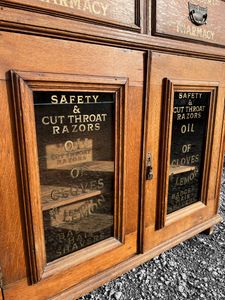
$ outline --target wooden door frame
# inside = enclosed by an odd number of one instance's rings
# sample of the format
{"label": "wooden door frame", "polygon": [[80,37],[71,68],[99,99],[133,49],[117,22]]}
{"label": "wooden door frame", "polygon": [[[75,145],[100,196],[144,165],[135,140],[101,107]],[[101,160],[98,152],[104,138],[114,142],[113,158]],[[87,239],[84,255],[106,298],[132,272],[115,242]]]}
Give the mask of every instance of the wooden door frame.
{"label": "wooden door frame", "polygon": [[[164,105],[161,126],[162,130],[161,137],[161,146],[159,162],[160,163],[159,178],[163,178],[158,183],[158,201],[156,225],[156,229],[159,230],[174,220],[185,217],[184,215],[190,214],[201,207],[207,206],[207,188],[209,177],[211,156],[212,156],[213,137],[215,124],[215,115],[217,103],[217,98],[219,86],[219,82],[188,81],[182,80],[170,80],[166,78],[164,86]],[[205,144],[204,163],[201,188],[201,202],[193,204],[168,215],[167,212],[167,200],[168,194],[169,174],[170,156],[172,133],[172,125],[174,101],[173,102],[175,92],[183,92],[181,91],[194,92],[210,92],[210,100],[207,130],[207,136]]]}
{"label": "wooden door frame", "polygon": [[[128,79],[120,77],[106,77],[45,73],[13,71],[12,69],[11,73],[15,113],[17,127],[18,145],[20,160],[20,165],[21,179],[23,190],[23,202],[25,214],[25,219],[30,268],[30,280],[32,284],[36,283],[43,277],[50,276],[52,272],[56,272],[70,265],[75,265],[101,253],[112,250],[125,243],[125,189],[123,184],[124,180],[124,166],[126,163],[126,159],[124,155],[126,144],[124,132],[126,125],[124,113],[127,103]],[[55,262],[47,264],[46,259],[44,235],[43,222],[41,203],[40,183],[37,148],[33,96],[33,91],[51,91],[59,89],[65,91],[92,91],[115,93],[116,112],[115,127],[116,134],[115,141],[115,185],[114,208],[114,237],[90,246],[91,251],[86,252],[86,249],[80,250],[78,254],[74,253],[59,259]]]}

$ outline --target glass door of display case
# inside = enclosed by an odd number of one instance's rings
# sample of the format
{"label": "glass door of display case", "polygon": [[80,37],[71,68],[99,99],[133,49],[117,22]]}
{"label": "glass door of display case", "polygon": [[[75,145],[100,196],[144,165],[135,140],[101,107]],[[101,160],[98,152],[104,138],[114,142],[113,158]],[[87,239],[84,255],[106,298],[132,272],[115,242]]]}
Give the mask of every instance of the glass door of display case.
{"label": "glass door of display case", "polygon": [[[125,245],[124,218],[123,178],[124,148],[124,109],[122,104],[125,99],[127,78],[117,78],[115,83],[109,78],[98,78],[95,83],[91,77],[79,78],[75,75],[63,76],[63,82],[57,82],[57,87],[50,81],[50,77],[54,77],[55,81],[59,81],[59,74],[45,74],[43,80],[39,74],[12,71],[12,82],[15,88],[15,106],[19,130],[19,139],[24,148],[21,169],[24,180],[24,187],[27,192],[25,196],[24,203],[27,214],[27,229],[30,242],[30,257],[33,283],[41,280],[42,276],[52,268],[59,269],[70,260],[75,264],[80,260],[78,258],[82,252],[82,260],[86,261],[92,252],[92,257],[103,255],[106,247],[108,251],[116,252]],[[22,111],[22,122],[18,117]],[[39,250],[33,252],[33,248]],[[18,84],[19,92],[16,88]]]}
{"label": "glass door of display case", "polygon": [[[211,72],[206,67],[206,62],[193,58],[177,57],[164,54],[152,53],[150,71],[151,69],[151,77],[149,81],[149,92],[150,96],[148,100],[145,139],[145,169],[143,176],[142,242],[141,246],[143,252],[156,248],[168,248],[195,234],[205,230],[212,230],[213,226],[223,219],[218,215],[219,190],[223,159],[223,123],[224,101],[224,89],[220,87],[220,82],[215,80],[221,76],[217,71]],[[205,72],[197,72],[202,69]]]}
{"label": "glass door of display case", "polygon": [[[1,236],[4,241],[1,246],[3,262],[0,267],[4,276],[4,300],[19,298],[37,300],[61,297],[65,299],[65,291],[75,298],[103,283],[117,277],[118,272],[122,274],[128,259],[138,254],[140,192],[144,98],[144,76],[145,52],[78,42],[15,34],[14,44],[26,45],[26,50],[17,50],[17,56],[14,60],[8,51],[2,61],[7,62],[7,80],[1,82],[4,111],[1,115],[3,121],[8,127],[12,126],[13,139],[8,141],[4,150],[7,154],[13,152],[16,158],[12,160],[4,159],[4,170],[8,170],[1,179],[7,189],[1,203],[11,213],[4,213],[4,220],[1,224]],[[54,53],[46,50],[46,46],[54,48]],[[6,182],[10,183],[13,188],[9,188]],[[10,39],[13,33],[5,37]]]}

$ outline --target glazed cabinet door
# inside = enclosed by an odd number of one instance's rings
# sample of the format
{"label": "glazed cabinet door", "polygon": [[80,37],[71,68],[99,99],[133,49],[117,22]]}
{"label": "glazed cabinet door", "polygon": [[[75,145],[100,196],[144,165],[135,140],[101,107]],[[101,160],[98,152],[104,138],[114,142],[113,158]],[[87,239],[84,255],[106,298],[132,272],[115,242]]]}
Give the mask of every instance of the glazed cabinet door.
{"label": "glazed cabinet door", "polygon": [[[2,103],[1,108],[2,148],[2,187],[4,188],[1,237],[4,242],[1,248],[1,259],[4,299],[46,299],[56,295],[63,298],[63,292],[73,286],[78,286],[74,297],[82,295],[84,286],[91,290],[99,281],[97,275],[124,261],[138,252],[138,230],[140,191],[141,155],[143,123],[144,93],[143,89],[145,57],[144,52],[118,48],[3,32],[1,38],[7,47],[1,48],[1,97]],[[113,274],[107,273],[107,280],[113,279]],[[13,56],[13,49],[18,49]]]}
{"label": "glazed cabinet door", "polygon": [[224,63],[209,61],[201,59],[159,53],[153,52],[149,61],[149,95],[147,101],[146,129],[145,136],[143,187],[142,233],[142,252],[152,251],[155,255],[208,228],[221,221],[221,217],[218,214],[218,206],[223,155],[223,127],[225,83]]}

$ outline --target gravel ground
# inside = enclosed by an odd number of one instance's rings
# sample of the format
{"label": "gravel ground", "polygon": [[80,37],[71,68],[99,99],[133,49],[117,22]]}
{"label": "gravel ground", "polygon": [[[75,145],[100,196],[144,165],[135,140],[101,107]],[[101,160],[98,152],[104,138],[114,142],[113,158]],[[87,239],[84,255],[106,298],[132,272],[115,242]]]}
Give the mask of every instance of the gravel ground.
{"label": "gravel ground", "polygon": [[[214,226],[213,234],[209,236],[203,233],[197,235],[152,259],[110,282],[78,299],[81,300],[97,299],[106,300],[110,299],[123,300],[143,300],[147,299],[152,300],[158,299],[173,300],[178,299],[205,300],[225,300],[225,221]],[[225,166],[223,172],[222,185],[220,197],[220,204],[219,213],[225,220]]]}

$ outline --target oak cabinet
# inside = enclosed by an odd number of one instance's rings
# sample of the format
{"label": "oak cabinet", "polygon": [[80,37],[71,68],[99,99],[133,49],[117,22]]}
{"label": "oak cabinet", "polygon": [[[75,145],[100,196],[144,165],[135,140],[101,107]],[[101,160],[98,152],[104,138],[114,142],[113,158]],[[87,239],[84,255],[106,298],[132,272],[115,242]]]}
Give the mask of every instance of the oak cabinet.
{"label": "oak cabinet", "polygon": [[[18,0],[2,0],[0,12],[0,48],[1,104],[0,108],[1,140],[1,207],[0,288],[4,299],[75,299],[80,296],[159,254],[186,239],[204,230],[212,231],[213,226],[222,220],[218,213],[224,146],[225,53],[223,32],[220,25],[225,5],[223,1],[210,1],[206,11],[206,3],[194,2],[195,11],[189,9],[188,0],[173,9],[169,1],[122,1]],[[177,13],[179,22],[187,26],[181,30],[175,21]]]}

